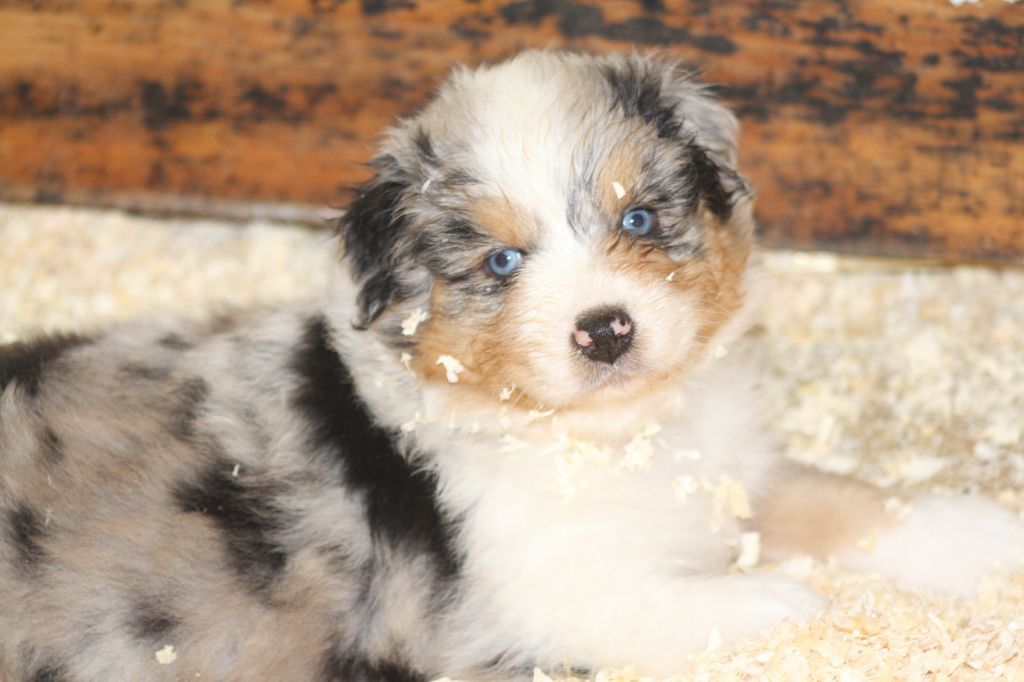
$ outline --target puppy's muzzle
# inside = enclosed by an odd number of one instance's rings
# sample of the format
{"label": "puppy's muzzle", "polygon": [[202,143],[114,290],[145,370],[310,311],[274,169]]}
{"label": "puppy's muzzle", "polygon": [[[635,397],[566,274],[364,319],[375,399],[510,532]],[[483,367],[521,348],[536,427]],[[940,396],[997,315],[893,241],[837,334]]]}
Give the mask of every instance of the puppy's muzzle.
{"label": "puppy's muzzle", "polygon": [[612,364],[628,350],[632,342],[635,324],[623,309],[616,307],[603,307],[586,312],[577,318],[572,338],[574,344],[584,356],[593,361]]}

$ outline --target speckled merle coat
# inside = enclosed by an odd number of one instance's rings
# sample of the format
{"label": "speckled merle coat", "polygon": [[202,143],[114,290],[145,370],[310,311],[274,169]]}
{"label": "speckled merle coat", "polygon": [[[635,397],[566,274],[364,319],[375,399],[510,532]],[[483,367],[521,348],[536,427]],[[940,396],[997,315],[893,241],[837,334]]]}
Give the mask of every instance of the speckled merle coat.
{"label": "speckled merle coat", "polygon": [[[736,168],[736,120],[672,60],[531,52],[496,67],[457,71],[425,110],[391,130],[375,163],[377,171],[341,222],[344,250],[332,288],[323,299],[281,310],[258,310],[202,322],[151,320],[97,334],[30,340],[0,349],[0,677],[17,681],[168,680],[342,680],[348,682],[528,678],[534,665],[551,668],[633,664],[661,675],[674,672],[715,632],[728,639],[757,632],[783,618],[807,618],[825,603],[813,589],[785,575],[728,572],[740,531],[757,529],[768,557],[795,551],[819,552],[932,587],[965,590],[996,559],[1007,563],[1024,544],[1018,520],[986,500],[952,503],[921,500],[908,523],[894,527],[876,490],[781,464],[762,435],[741,354],[719,352],[742,331],[750,284],[751,194]],[[753,514],[725,514],[714,489],[738,484],[748,492]],[[705,481],[681,500],[675,481]],[[868,533],[876,541],[869,557],[856,544]]]}

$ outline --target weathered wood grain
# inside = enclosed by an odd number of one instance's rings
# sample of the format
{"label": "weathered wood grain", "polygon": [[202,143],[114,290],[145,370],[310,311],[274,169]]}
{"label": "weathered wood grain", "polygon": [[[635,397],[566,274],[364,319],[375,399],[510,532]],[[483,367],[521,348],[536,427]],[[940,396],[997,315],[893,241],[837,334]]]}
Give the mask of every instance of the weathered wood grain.
{"label": "weathered wood grain", "polygon": [[382,128],[396,115],[417,107],[452,63],[499,59],[527,46],[566,46],[598,51],[659,48],[698,64],[742,117],[744,168],[760,191],[759,213],[768,243],[879,254],[1024,260],[1024,5],[992,0],[955,7],[945,0],[744,0],[740,2],[543,0],[450,3],[405,0],[38,0],[0,4],[0,198],[239,213],[283,205],[303,216],[346,201],[346,188],[366,177],[365,163]]}

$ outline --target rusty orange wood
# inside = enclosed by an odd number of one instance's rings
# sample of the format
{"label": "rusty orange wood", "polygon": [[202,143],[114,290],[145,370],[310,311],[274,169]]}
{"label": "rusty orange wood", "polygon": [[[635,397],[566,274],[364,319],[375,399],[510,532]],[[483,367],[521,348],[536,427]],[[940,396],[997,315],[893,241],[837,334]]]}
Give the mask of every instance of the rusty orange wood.
{"label": "rusty orange wood", "polygon": [[418,0],[40,0],[0,4],[0,199],[61,201],[151,209],[244,213],[289,205],[310,216],[321,205],[344,205],[346,188],[362,180],[378,134],[396,115],[416,108],[453,63],[496,60],[533,45],[597,50],[662,49],[694,62],[739,113],[743,126],[743,167],[759,190],[759,213],[767,243],[891,255],[1024,260],[1024,5],[992,0],[955,7],[946,0],[744,0],[737,2],[505,0],[453,3]]}

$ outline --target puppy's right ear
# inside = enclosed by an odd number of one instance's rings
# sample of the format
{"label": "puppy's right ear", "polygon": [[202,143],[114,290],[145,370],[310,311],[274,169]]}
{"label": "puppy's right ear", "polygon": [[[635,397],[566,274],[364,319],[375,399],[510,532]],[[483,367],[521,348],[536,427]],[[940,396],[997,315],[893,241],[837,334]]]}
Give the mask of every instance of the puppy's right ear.
{"label": "puppy's right ear", "polygon": [[402,245],[408,232],[407,219],[403,214],[403,205],[409,189],[409,184],[400,173],[391,173],[387,170],[397,165],[392,157],[376,159],[375,165],[381,170],[377,176],[359,188],[357,197],[339,221],[338,228],[353,276],[360,287],[357,299],[358,315],[353,324],[358,328],[368,328],[391,303],[403,299],[405,291],[397,269],[402,260]]}

